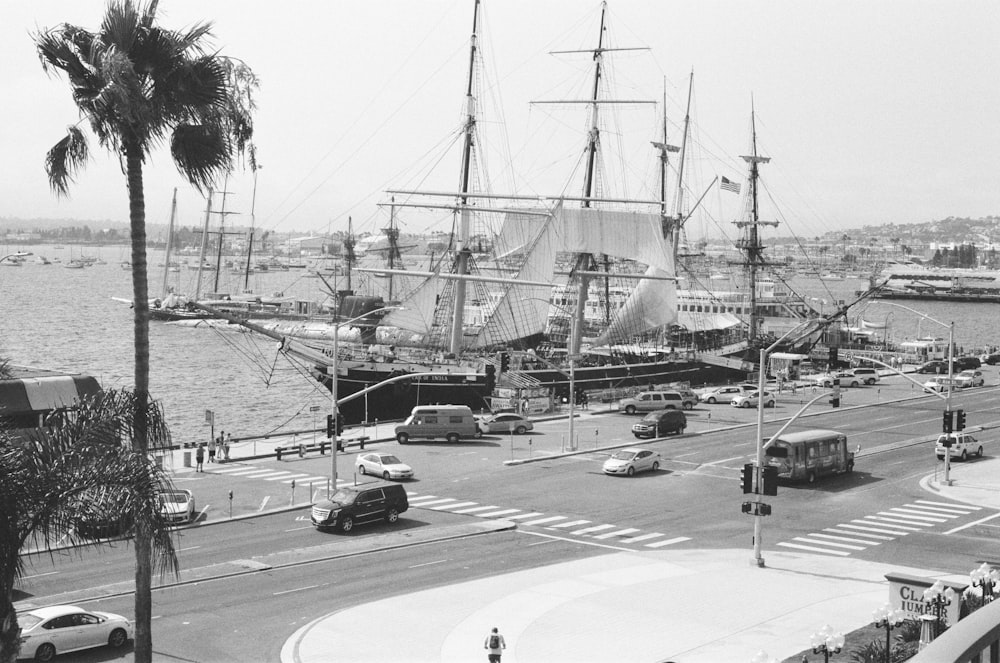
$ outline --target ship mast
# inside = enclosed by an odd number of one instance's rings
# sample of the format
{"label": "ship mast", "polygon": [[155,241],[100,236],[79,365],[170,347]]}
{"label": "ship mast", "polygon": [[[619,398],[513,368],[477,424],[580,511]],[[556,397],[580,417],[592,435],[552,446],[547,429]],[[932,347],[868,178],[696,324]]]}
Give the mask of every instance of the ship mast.
{"label": "ship mast", "polygon": [[[459,218],[458,235],[456,243],[456,257],[455,272],[460,275],[468,274],[471,251],[469,245],[471,212],[468,207],[468,196],[470,185],[476,123],[476,99],[474,95],[475,65],[476,56],[480,0],[475,1],[472,33],[470,41],[470,54],[466,98],[466,120],[464,128],[464,140],[458,204],[459,210]],[[456,354],[461,351],[464,311],[466,296],[466,282],[460,278],[455,284],[454,297],[454,307],[449,345],[449,352]]]}
{"label": "ship mast", "polygon": [[737,247],[745,253],[745,262],[749,277],[750,313],[749,336],[751,343],[756,338],[760,330],[760,317],[757,307],[757,272],[764,265],[763,252],[764,247],[759,236],[759,226],[764,225],[778,226],[778,221],[766,221],[759,218],[758,194],[759,164],[769,162],[771,158],[757,155],[757,151],[754,113],[752,109],[751,118],[751,155],[740,156],[749,166],[748,180],[749,184],[748,215],[747,220],[734,222],[738,227],[747,229],[746,235],[738,240]]}
{"label": "ship mast", "polygon": [[174,227],[177,205],[177,188],[175,187],[173,193],[173,197],[171,207],[171,211],[166,244],[166,252],[163,276],[162,292],[161,297],[165,299],[168,293],[169,287],[168,283],[171,258],[171,248],[174,231]]}
{"label": "ship mast", "polygon": [[[395,222],[395,200],[392,196],[390,204],[390,213],[389,226],[382,229],[386,236],[388,245],[387,252],[387,262],[390,270],[396,269],[396,259],[402,260],[398,242],[399,236],[399,230]],[[387,301],[393,301],[393,280],[391,271],[388,275],[388,280]]]}

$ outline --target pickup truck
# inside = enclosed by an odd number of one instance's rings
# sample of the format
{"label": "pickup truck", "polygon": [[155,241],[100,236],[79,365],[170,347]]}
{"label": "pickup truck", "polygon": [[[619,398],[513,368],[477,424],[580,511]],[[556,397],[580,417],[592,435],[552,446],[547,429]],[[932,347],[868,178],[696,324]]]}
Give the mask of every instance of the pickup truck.
{"label": "pickup truck", "polygon": [[[968,430],[939,435],[935,444],[935,451],[938,459],[943,460],[945,456],[945,452],[948,451],[951,458],[959,458],[964,461],[971,455],[978,457],[982,457],[983,453],[983,448],[982,443],[972,436]],[[950,438],[951,442],[950,448],[945,446],[944,442]]]}

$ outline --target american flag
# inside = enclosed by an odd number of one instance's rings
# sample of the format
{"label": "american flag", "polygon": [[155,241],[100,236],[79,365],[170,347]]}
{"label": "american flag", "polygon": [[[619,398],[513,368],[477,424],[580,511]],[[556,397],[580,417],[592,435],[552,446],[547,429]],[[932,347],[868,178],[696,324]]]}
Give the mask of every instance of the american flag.
{"label": "american flag", "polygon": [[723,175],[721,179],[720,187],[724,190],[730,191],[738,194],[740,191],[740,184],[732,181]]}

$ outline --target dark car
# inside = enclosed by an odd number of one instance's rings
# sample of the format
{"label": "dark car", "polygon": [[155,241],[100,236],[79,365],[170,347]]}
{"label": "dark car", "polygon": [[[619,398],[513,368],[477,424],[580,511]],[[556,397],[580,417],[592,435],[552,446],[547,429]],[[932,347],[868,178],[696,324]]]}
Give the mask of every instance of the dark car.
{"label": "dark car", "polygon": [[923,364],[917,369],[917,373],[930,373],[943,374],[948,372],[948,362],[940,360],[932,360]]}
{"label": "dark car", "polygon": [[686,414],[679,410],[668,409],[647,414],[643,419],[632,426],[632,431],[636,438],[651,437],[660,437],[672,433],[683,433],[686,427]]}
{"label": "dark car", "polygon": [[374,482],[355,485],[343,486],[329,499],[320,500],[311,508],[311,521],[316,528],[321,530],[338,528],[343,532],[350,532],[356,523],[360,523],[381,520],[391,523],[397,522],[400,514],[408,510],[408,500],[406,489],[400,484],[385,482]]}
{"label": "dark car", "polygon": [[983,360],[983,362],[991,366],[1000,363],[1000,354],[988,354]]}
{"label": "dark car", "polygon": [[978,357],[966,356],[964,357],[958,357],[953,360],[953,369],[955,373],[962,371],[962,370],[977,369],[981,367],[981,362]]}

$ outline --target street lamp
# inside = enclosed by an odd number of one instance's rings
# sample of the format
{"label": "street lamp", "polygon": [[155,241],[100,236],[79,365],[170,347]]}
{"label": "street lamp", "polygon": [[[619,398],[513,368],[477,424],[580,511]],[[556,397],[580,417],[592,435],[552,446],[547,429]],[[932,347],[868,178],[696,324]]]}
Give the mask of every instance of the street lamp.
{"label": "street lamp", "polygon": [[330,440],[331,444],[331,483],[327,493],[331,495],[336,491],[337,475],[337,430],[339,423],[338,394],[337,383],[337,370],[339,359],[339,328],[343,325],[347,325],[376,313],[391,310],[399,310],[405,308],[400,306],[387,306],[372,310],[348,320],[334,323],[333,346],[332,356],[328,368],[331,380],[331,407],[334,426],[333,435]]}
{"label": "street lamp", "polygon": [[[926,314],[906,306],[893,302],[878,300],[878,303],[886,305],[895,306],[906,310],[920,317],[928,320],[949,329],[948,348],[948,386],[946,394],[945,403],[946,410],[950,417],[953,390],[954,351],[954,321],[947,324],[936,319]],[[950,486],[952,483],[950,477],[950,462],[951,454],[950,447],[947,447],[945,455],[945,483]]]}
{"label": "street lamp", "polygon": [[885,663],[891,663],[891,631],[902,624],[906,618],[906,613],[901,609],[893,609],[888,602],[880,608],[873,611],[873,621],[875,628],[885,628],[886,632],[885,657]]}
{"label": "street lamp", "polygon": [[0,258],[0,263],[9,258],[17,258],[26,257],[34,254],[31,252],[14,252],[16,253],[6,255]]}
{"label": "street lamp", "polygon": [[938,580],[923,592],[923,602],[930,605],[934,615],[936,624],[935,631],[935,637],[939,636],[943,631],[944,622],[943,615],[944,608],[950,605],[956,597],[956,593],[951,587],[945,588],[941,580]]}
{"label": "street lamp", "polygon": [[982,600],[984,605],[992,601],[994,597],[994,593],[1000,583],[1000,571],[994,569],[984,562],[981,566],[969,573],[972,587],[981,587]]}
{"label": "street lamp", "polygon": [[838,632],[834,633],[831,625],[826,625],[819,631],[812,636],[811,641],[812,650],[814,654],[823,653],[825,663],[829,663],[830,656],[839,653],[842,649],[845,642],[845,638],[843,634]]}

